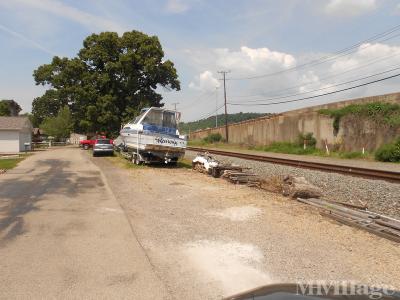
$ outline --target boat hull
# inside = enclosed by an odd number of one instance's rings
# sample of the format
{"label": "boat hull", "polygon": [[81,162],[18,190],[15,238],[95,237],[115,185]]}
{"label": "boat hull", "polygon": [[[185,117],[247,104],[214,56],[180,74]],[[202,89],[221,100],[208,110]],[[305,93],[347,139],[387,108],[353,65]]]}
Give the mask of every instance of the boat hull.
{"label": "boat hull", "polygon": [[184,156],[185,150],[187,144],[186,140],[177,137],[173,137],[157,133],[152,133],[146,132],[138,134],[134,129],[129,131],[121,132],[120,139],[122,143],[121,147],[127,151],[135,152],[139,151],[141,155],[145,160],[149,161],[172,160],[174,161]]}

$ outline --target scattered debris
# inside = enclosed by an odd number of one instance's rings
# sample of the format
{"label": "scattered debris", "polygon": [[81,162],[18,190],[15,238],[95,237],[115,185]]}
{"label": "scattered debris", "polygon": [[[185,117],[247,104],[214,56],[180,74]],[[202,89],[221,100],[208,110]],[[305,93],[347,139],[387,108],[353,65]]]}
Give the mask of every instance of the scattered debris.
{"label": "scattered debris", "polygon": [[364,203],[360,201],[358,202],[362,203],[360,205],[352,203],[348,203],[339,201],[330,201],[330,202],[338,204],[352,208],[363,210],[367,210],[368,208],[368,206]]}
{"label": "scattered debris", "polygon": [[271,177],[261,179],[260,182],[260,188],[271,192],[283,194],[283,176],[269,176]]}
{"label": "scattered debris", "polygon": [[233,183],[238,184],[246,184],[252,186],[259,186],[260,182],[260,178],[255,174],[250,172],[250,171],[237,170],[233,169],[225,169],[221,177]]}
{"label": "scattered debris", "polygon": [[327,216],[347,225],[357,227],[386,238],[400,243],[400,221],[387,216],[381,215],[368,211],[366,205],[360,201],[360,204],[329,201],[319,199],[323,194],[322,190],[318,187],[308,182],[304,177],[288,176],[281,177],[277,176],[272,176],[267,178],[263,178],[251,172],[249,168],[245,168],[233,165],[223,164],[216,160],[207,153],[202,154],[198,154],[192,163],[193,169],[213,176],[217,178],[221,177],[235,184],[244,184],[273,192],[280,193],[286,196],[296,199],[301,202],[315,207],[321,210],[321,215]]}
{"label": "scattered debris", "polygon": [[308,199],[309,198],[318,198],[322,196],[322,190],[318,187],[310,183],[303,177],[286,176],[283,180],[283,195],[288,196],[295,199],[298,198]]}
{"label": "scattered debris", "polygon": [[315,207],[321,210],[320,214],[334,219],[339,222],[350,226],[357,227],[393,241],[400,242],[400,221],[389,217],[364,210],[360,210],[352,208],[348,208],[338,203],[334,203],[319,199],[305,199],[297,198],[298,201]]}
{"label": "scattered debris", "polygon": [[294,176],[278,177],[262,178],[250,171],[250,168],[244,168],[239,166],[228,164],[224,164],[215,159],[207,153],[199,153],[193,160],[192,165],[193,169],[211,175],[216,178],[221,177],[235,184],[245,184],[249,186],[256,187],[273,192],[281,193],[286,196],[294,198],[318,198],[322,195],[322,191],[317,187],[311,184],[303,177],[292,177]]}
{"label": "scattered debris", "polygon": [[193,159],[192,164],[192,168],[200,172],[205,173],[211,175],[212,173],[212,169],[216,167],[221,163],[215,159],[206,152],[204,154],[202,153],[198,153],[196,157]]}

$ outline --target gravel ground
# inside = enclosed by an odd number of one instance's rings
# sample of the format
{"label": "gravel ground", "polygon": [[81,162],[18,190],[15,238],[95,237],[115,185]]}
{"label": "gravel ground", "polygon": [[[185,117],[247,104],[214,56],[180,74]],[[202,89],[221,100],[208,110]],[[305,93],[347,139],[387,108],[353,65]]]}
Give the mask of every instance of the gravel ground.
{"label": "gravel ground", "polygon": [[105,174],[109,186],[129,219],[138,240],[145,250],[156,273],[169,291],[170,299],[217,299],[266,284],[315,280],[349,280],[374,285],[388,285],[400,289],[400,250],[398,244],[358,229],[342,225],[320,215],[308,206],[276,194],[240,185],[234,185],[222,179],[216,179],[189,169],[144,167],[126,169],[118,167],[105,157],[92,159]]}
{"label": "gravel ground", "polygon": [[[255,173],[264,176],[288,175],[303,176],[311,183],[321,188],[324,193],[324,198],[329,200],[346,202],[360,205],[360,201],[367,204],[369,209],[374,212],[384,214],[400,219],[400,184],[392,183],[381,180],[373,180],[350,176],[343,175],[336,173],[331,173],[312,170],[262,162],[258,162],[236,158],[214,155],[216,159],[228,163],[233,163],[242,166],[250,167]],[[192,151],[186,151],[186,159],[193,159],[197,153]]]}

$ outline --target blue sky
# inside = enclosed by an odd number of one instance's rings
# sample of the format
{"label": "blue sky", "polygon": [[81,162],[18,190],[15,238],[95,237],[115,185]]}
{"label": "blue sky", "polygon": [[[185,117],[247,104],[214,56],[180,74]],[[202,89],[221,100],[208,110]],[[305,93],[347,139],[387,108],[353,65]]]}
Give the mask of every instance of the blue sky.
{"label": "blue sky", "polygon": [[[0,0],[0,98],[12,98],[19,102],[25,111],[30,111],[33,98],[43,93],[43,88],[35,86],[32,75],[33,70],[42,64],[50,62],[53,55],[73,57],[78,51],[84,38],[92,32],[115,31],[120,33],[134,29],[159,37],[166,54],[176,65],[182,88],[181,92],[169,92],[162,90],[167,108],[174,102],[179,102],[178,109],[182,110],[184,120],[191,120],[206,116],[215,110],[216,102],[222,103],[222,90],[217,70],[230,70],[229,78],[248,77],[271,73],[297,66],[313,59],[325,56],[400,24],[400,1],[390,0],[250,0],[244,1],[169,0],[128,1],[122,0],[107,1],[37,0]],[[259,101],[273,97],[308,92],[307,96],[319,93],[310,91],[322,88],[324,92],[334,90],[333,85],[390,69],[400,65],[400,37],[396,37],[397,31],[389,39],[361,45],[350,54],[320,65],[284,73],[280,75],[252,80],[231,80],[227,82],[229,102],[247,103],[247,101]],[[400,79],[393,79],[378,84],[308,101],[268,106],[229,106],[229,112],[249,111],[266,112],[276,112],[343,99],[399,91]]]}

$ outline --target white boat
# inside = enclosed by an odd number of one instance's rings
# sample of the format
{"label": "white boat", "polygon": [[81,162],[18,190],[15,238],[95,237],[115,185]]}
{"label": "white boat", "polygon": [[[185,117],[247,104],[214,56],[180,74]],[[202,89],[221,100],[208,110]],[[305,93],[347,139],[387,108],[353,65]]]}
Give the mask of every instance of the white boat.
{"label": "white boat", "polygon": [[153,107],[142,110],[141,114],[132,121],[124,125],[120,132],[120,136],[115,140],[115,145],[130,155],[133,162],[138,164],[143,162],[147,163],[154,162],[163,162],[172,164],[176,164],[179,158],[183,157],[187,143],[186,138],[180,135],[177,126],[179,121],[180,113],[162,108]]}

